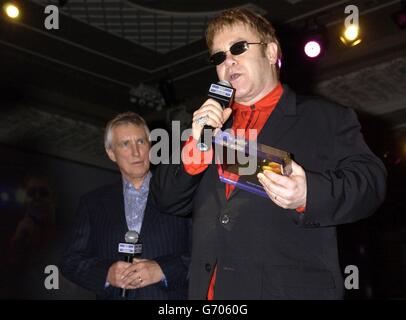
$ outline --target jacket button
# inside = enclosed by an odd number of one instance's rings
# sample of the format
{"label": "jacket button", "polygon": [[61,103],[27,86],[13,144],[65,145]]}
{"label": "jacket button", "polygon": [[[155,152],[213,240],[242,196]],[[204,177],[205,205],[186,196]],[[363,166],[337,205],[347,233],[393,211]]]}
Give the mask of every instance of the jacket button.
{"label": "jacket button", "polygon": [[208,272],[212,271],[211,270],[211,265],[208,263],[206,263],[205,266],[205,270]]}
{"label": "jacket button", "polygon": [[223,224],[227,224],[229,221],[230,220],[228,215],[226,214],[222,217],[221,222]]}

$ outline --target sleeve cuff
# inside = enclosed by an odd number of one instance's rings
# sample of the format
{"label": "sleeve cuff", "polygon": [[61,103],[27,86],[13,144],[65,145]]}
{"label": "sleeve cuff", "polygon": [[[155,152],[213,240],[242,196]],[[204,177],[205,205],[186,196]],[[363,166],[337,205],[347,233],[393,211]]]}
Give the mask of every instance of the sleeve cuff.
{"label": "sleeve cuff", "polygon": [[296,212],[300,213],[304,213],[306,209],[306,207],[299,207],[295,209],[296,211]]}
{"label": "sleeve cuff", "polygon": [[188,140],[185,143],[182,149],[182,161],[185,171],[190,175],[197,175],[201,173],[207,169],[208,165],[212,162],[213,154],[213,150],[211,149],[204,151],[200,151],[197,147],[197,141],[193,139],[193,136],[190,136]]}
{"label": "sleeve cuff", "polygon": [[161,284],[166,288],[168,288],[168,282],[166,277],[165,274],[162,280],[161,279]]}

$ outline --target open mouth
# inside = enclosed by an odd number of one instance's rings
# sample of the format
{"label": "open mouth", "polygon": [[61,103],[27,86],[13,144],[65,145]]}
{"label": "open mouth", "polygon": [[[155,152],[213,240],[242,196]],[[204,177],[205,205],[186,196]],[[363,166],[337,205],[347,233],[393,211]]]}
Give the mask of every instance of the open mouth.
{"label": "open mouth", "polygon": [[230,81],[234,81],[238,79],[241,75],[240,73],[233,73],[235,74],[231,74],[230,77]]}

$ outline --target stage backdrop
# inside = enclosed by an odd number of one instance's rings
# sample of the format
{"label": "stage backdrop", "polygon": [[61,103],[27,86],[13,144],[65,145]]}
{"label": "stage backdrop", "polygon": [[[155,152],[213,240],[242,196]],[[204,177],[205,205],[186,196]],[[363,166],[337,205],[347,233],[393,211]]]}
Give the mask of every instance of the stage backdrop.
{"label": "stage backdrop", "polygon": [[0,299],[22,298],[27,299],[93,299],[94,295],[69,282],[60,273],[59,282],[59,289],[45,289],[45,279],[52,273],[45,273],[45,267],[52,265],[57,265],[72,230],[72,224],[76,209],[81,195],[104,184],[110,183],[120,178],[119,172],[87,165],[42,154],[27,152],[4,145],[0,145],[0,273],[3,275],[0,280]]}

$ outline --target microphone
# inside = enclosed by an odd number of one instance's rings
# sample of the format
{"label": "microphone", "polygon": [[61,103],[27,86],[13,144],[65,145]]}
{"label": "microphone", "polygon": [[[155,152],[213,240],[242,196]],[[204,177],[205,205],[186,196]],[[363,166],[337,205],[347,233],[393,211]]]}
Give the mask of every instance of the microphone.
{"label": "microphone", "polygon": [[[235,90],[228,81],[222,80],[216,83],[212,83],[209,88],[208,97],[213,99],[217,101],[221,105],[223,109],[230,107],[232,103],[235,94]],[[211,126],[205,125],[203,128],[202,133],[200,137],[200,141],[197,145],[197,148],[201,151],[206,151],[210,149],[211,145],[211,137],[207,143],[206,141],[204,133],[206,129],[214,130]]]}
{"label": "microphone", "polygon": [[[139,256],[142,252],[142,244],[138,243],[139,237],[138,231],[130,230],[126,232],[125,237],[125,243],[119,243],[118,248],[118,252],[120,253],[125,253],[124,260],[126,262],[132,263],[133,259],[135,256]],[[120,288],[120,297],[122,298],[126,298],[127,292],[125,288]]]}

